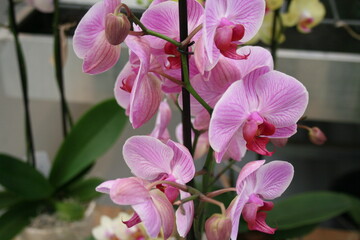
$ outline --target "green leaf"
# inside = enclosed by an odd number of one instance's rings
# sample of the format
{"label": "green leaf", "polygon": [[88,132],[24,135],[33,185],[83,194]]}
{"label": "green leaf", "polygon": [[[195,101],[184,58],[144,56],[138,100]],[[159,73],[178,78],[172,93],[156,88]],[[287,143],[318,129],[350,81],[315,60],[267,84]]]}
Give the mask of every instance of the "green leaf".
{"label": "green leaf", "polygon": [[0,209],[7,208],[21,201],[21,198],[17,195],[13,193],[5,191],[6,192],[0,192]]}
{"label": "green leaf", "polygon": [[0,185],[2,185],[11,192],[15,193],[21,197],[25,199],[30,200],[41,199],[49,197],[52,193],[53,189],[51,185],[45,177],[35,169],[28,164],[11,156],[3,154],[0,154]]}
{"label": "green leaf", "polygon": [[100,193],[95,191],[95,188],[103,182],[105,180],[98,178],[90,178],[77,182],[69,187],[68,191],[68,195],[72,198],[73,198],[81,202],[88,202],[100,196],[102,194]]}
{"label": "green leaf", "polygon": [[352,206],[350,210],[349,209],[349,214],[354,221],[355,221],[358,226],[360,226],[360,199],[350,196],[351,202],[352,202]]}
{"label": "green leaf", "polygon": [[55,205],[57,217],[61,220],[66,221],[75,221],[80,220],[84,217],[85,211],[85,206],[77,202],[57,202]]}
{"label": "green leaf", "polygon": [[312,224],[304,226],[303,226],[296,228],[285,230],[277,230],[274,235],[268,235],[272,238],[278,240],[284,239],[288,239],[300,237],[304,236],[313,231],[318,225],[319,224]]}
{"label": "green leaf", "polygon": [[352,203],[349,197],[344,194],[341,194],[333,192],[327,192],[312,192],[300,194],[279,202],[275,204],[274,209],[268,212],[267,220],[268,226],[276,227],[280,230],[292,229],[319,223],[339,215],[351,209]]}
{"label": "green leaf", "polygon": [[127,120],[124,110],[120,108],[114,99],[111,99],[103,102],[90,109],[76,124],[70,133],[64,141],[55,158],[50,175],[50,182],[57,187],[60,187],[65,184],[93,163],[99,157],[105,153],[115,142],[118,138],[122,130],[126,126]]}
{"label": "green leaf", "polygon": [[34,203],[30,203],[26,202],[28,203],[21,203],[14,206],[7,211],[2,215],[0,217],[0,232],[1,240],[10,240],[22,231],[26,226],[30,224],[30,219],[36,215],[37,209],[37,205]]}

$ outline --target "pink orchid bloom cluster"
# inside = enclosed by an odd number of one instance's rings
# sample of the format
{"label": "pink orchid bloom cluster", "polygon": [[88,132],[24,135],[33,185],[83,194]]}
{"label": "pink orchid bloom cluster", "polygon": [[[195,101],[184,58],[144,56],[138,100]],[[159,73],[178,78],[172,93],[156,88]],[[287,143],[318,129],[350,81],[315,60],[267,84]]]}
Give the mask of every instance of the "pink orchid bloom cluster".
{"label": "pink orchid bloom cluster", "polygon": [[[264,165],[264,160],[249,162],[241,169],[235,188],[224,189],[219,192],[234,191],[237,195],[228,207],[211,198],[221,193],[195,189],[188,183],[196,178],[194,160],[207,153],[218,163],[230,159],[240,162],[248,150],[270,157],[274,152],[268,149],[268,142],[273,141],[275,146],[284,145],[289,137],[296,133],[298,121],[304,113],[308,102],[308,92],[298,80],[274,69],[272,57],[265,48],[240,45],[254,37],[261,25],[265,12],[265,0],[207,0],[204,5],[194,0],[187,0],[189,38],[180,43],[178,3],[170,0],[154,0],[139,21],[120,0],[104,0],[95,4],[79,23],[74,36],[74,51],[83,61],[83,71],[90,74],[101,73],[113,67],[120,57],[121,41],[129,47],[129,60],[117,77],[114,92],[118,104],[125,109],[133,128],[141,127],[157,114],[154,130],[147,136],[134,136],[127,140],[123,148],[123,156],[134,177],[111,180],[100,185],[96,190],[108,194],[113,202],[119,205],[131,205],[135,213],[125,224],[130,227],[142,222],[149,236],[154,238],[160,235],[167,240],[174,232],[175,225],[179,236],[185,237],[191,228],[194,216],[202,213],[196,212],[193,199],[216,204],[221,208],[221,214],[214,215],[206,221],[205,230],[208,239],[237,239],[240,216],[248,223],[248,229],[273,234],[276,230],[265,223],[266,213],[274,207],[269,201],[280,196],[290,184],[294,171],[290,163],[282,161],[273,161]],[[191,109],[193,133],[194,157],[182,143],[182,125],[177,126],[178,143],[172,140],[168,127],[172,114],[168,102],[172,101],[182,109],[183,87],[191,93]],[[186,83],[181,81],[184,54],[188,55],[190,80]],[[183,46],[188,46],[188,51],[184,53]],[[126,10],[126,15],[120,12],[121,8]]]}

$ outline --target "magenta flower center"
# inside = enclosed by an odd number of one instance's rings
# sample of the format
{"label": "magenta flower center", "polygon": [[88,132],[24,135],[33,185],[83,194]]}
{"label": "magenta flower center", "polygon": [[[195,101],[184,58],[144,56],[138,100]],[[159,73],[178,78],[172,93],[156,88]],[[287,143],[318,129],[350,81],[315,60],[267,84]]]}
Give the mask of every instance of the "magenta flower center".
{"label": "magenta flower center", "polygon": [[181,66],[181,55],[176,46],[173,44],[169,42],[167,42],[164,47],[164,52],[168,55],[170,55],[167,59],[169,63],[166,67],[168,69],[179,69]]}
{"label": "magenta flower center", "polygon": [[257,112],[253,112],[248,118],[246,122],[243,127],[243,136],[247,143],[247,148],[262,155],[272,156],[273,152],[269,152],[266,148],[266,146],[271,139],[263,136],[270,136],[274,134],[276,129],[274,125],[268,122],[263,118]]}

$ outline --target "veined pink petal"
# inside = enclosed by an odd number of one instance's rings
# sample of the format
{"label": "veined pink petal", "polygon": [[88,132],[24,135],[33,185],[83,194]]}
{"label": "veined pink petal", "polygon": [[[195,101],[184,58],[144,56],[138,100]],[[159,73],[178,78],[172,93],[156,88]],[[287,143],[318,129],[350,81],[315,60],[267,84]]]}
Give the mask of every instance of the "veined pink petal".
{"label": "veined pink petal", "polygon": [[242,125],[247,118],[250,112],[248,101],[246,94],[244,85],[242,81],[237,81],[230,86],[215,106],[210,122],[209,129],[209,140],[210,144],[216,152],[220,152],[224,150],[228,145],[230,141],[234,135]]}
{"label": "veined pink petal", "polygon": [[171,162],[171,171],[173,176],[178,180],[183,183],[186,183],[193,179],[195,174],[195,168],[192,156],[191,155],[187,148],[182,145],[171,140],[168,140],[167,145],[167,146],[171,147],[174,153],[174,156]]}
{"label": "veined pink petal", "polygon": [[277,139],[280,138],[280,139],[284,138],[288,138],[293,135],[297,132],[297,126],[298,125],[294,124],[288,127],[278,128],[276,129],[274,134],[270,136],[269,137],[273,139]]}
{"label": "veined pink petal", "polygon": [[107,40],[105,35],[105,31],[103,31],[98,34],[94,43],[84,57],[83,69],[84,73],[95,74],[101,73],[109,69],[115,65],[119,58],[121,49],[120,45],[115,46],[110,44]]}
{"label": "veined pink petal", "polygon": [[164,102],[161,102],[156,120],[155,127],[151,133],[150,136],[157,138],[161,140],[166,140],[170,138],[169,134],[167,130],[168,125],[171,119],[171,110],[166,100],[162,101]]}
{"label": "veined pink petal", "polygon": [[130,102],[130,95],[136,76],[136,75],[132,69],[131,63],[129,61],[124,67],[118,76],[115,84],[114,91],[115,98],[118,104],[126,110],[129,106]]}
{"label": "veined pink petal", "polygon": [[253,38],[260,28],[262,24],[265,13],[265,1],[261,0],[227,0],[227,7],[225,16],[228,20],[233,22],[237,24],[242,24],[245,29],[245,33],[241,41],[246,42]]}
{"label": "veined pink petal", "polygon": [[[142,23],[148,28],[152,30],[167,36],[174,39],[179,39],[179,26],[178,7],[176,2],[170,1],[166,1],[161,3],[153,5],[144,12],[141,19]],[[188,19],[189,33],[196,27],[201,24],[201,19],[203,12],[203,8],[200,3],[194,0],[187,0],[188,14]],[[165,44],[164,40],[153,37],[151,41],[151,46],[154,48],[163,48]]]}
{"label": "veined pink petal", "polygon": [[[128,178],[117,179],[112,183],[110,190],[110,197],[113,202],[120,205],[130,205],[142,203],[148,201],[150,198],[149,191],[145,186],[145,182],[141,179],[133,177]],[[101,185],[97,188],[101,189]]]}
{"label": "veined pink petal", "polygon": [[305,87],[297,80],[283,73],[275,71],[271,71],[259,77],[256,82],[256,91],[259,98],[260,105],[259,107],[261,115],[277,128],[287,127],[296,123],[304,113],[308,102],[308,93]]}
{"label": "veined pink petal", "polygon": [[103,0],[104,2],[104,3],[107,13],[113,13],[117,6],[121,4],[121,0]]}
{"label": "veined pink petal", "polygon": [[162,228],[164,235],[165,239],[169,238],[172,234],[174,226],[175,220],[175,216],[174,211],[172,205],[167,198],[164,193],[163,193],[159,190],[151,190],[150,194],[156,208],[160,216],[162,224]]}
{"label": "veined pink petal", "polygon": [[231,239],[234,240],[236,240],[238,236],[239,226],[240,219],[241,213],[248,199],[241,194],[234,198],[227,210],[227,216],[230,216],[232,223]]}
{"label": "veined pink petal", "polygon": [[245,154],[247,150],[246,147],[246,142],[241,135],[242,133],[242,131],[238,131],[230,142],[229,147],[227,151],[227,155],[236,161],[241,161]]}
{"label": "veined pink petal", "polygon": [[160,232],[162,224],[161,216],[160,215],[157,208],[152,200],[148,201],[140,204],[137,204],[132,206],[134,210],[139,216],[141,220],[144,224],[146,230],[149,236],[153,238],[156,238]]}
{"label": "veined pink petal", "polygon": [[153,180],[157,178],[160,174],[165,173],[171,174],[171,162],[174,156],[172,148],[166,145],[159,140],[153,137],[147,136],[133,136],[126,141],[123,147],[123,153],[124,159],[127,164],[131,170],[133,174],[144,179]]}
{"label": "veined pink petal", "polygon": [[143,77],[138,79],[135,83],[131,96],[130,105],[130,121],[134,128],[139,128],[153,117],[157,111],[159,106],[162,99],[162,95],[160,81],[152,74],[148,74]]}
{"label": "veined pink petal", "polygon": [[245,191],[244,190],[245,179],[250,175],[260,168],[265,162],[265,160],[259,160],[257,161],[253,161],[248,163],[242,168],[237,180],[236,185],[237,193],[239,194]]}
{"label": "veined pink petal", "polygon": [[287,188],[292,180],[294,172],[294,168],[290,163],[283,161],[273,161],[266,164],[257,170],[256,175],[257,183],[257,187],[255,192],[261,195],[264,199],[268,199],[270,200],[279,197]]}
{"label": "veined pink petal", "polygon": [[[194,216],[194,206],[193,201],[190,201],[183,204],[182,205],[184,211],[184,213],[180,207],[177,209],[175,214],[176,216],[176,220],[177,230],[180,236],[185,238],[187,234],[191,228]],[[191,196],[192,195],[186,192],[180,191],[181,200]]]}
{"label": "veined pink petal", "polygon": [[106,10],[103,2],[98,2],[90,8],[88,12],[84,16],[79,23],[75,31],[73,39],[73,47],[76,54],[79,58],[83,59],[86,55],[88,51],[92,48],[96,40],[98,35],[104,30],[105,26],[105,18]]}
{"label": "veined pink petal", "polygon": [[274,70],[273,69],[273,60],[271,55],[269,51],[264,48],[256,46],[245,46],[243,47],[242,47],[237,50],[237,54],[242,55],[248,55],[247,59],[243,61],[236,61],[236,65],[241,73],[241,76],[245,77],[247,74],[258,68],[263,67],[267,67],[268,71]]}

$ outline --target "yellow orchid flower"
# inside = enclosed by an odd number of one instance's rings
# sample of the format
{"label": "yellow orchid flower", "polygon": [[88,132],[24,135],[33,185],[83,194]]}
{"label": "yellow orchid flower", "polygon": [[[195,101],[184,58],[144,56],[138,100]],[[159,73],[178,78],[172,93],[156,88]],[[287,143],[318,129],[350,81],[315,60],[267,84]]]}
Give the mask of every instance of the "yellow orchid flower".
{"label": "yellow orchid flower", "polygon": [[285,0],[266,0],[266,7],[268,10],[272,10],[272,11],[277,9],[281,7],[283,5],[284,1]]}
{"label": "yellow orchid flower", "polygon": [[321,22],[325,15],[325,8],[323,4],[318,0],[293,0],[290,4],[288,12],[282,15],[283,22],[284,26],[291,27],[297,25],[297,30],[303,33],[308,33],[312,31],[310,30]]}

